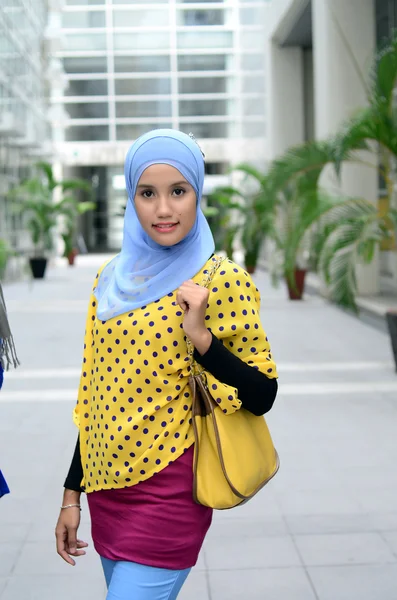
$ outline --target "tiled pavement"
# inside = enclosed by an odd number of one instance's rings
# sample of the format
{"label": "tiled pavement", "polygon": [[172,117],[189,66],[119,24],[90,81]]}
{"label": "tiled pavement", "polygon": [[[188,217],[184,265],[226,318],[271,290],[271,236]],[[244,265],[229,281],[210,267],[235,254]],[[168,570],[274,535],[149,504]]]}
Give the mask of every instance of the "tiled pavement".
{"label": "tiled pavement", "polygon": [[[244,507],[217,514],[198,564],[179,598],[186,600],[397,600],[397,378],[393,369],[388,337],[312,296],[301,303],[288,303],[284,289],[272,290],[264,273],[254,276],[263,296],[262,316],[280,371],[280,394],[268,420],[281,457],[281,470],[270,486]],[[77,269],[52,268],[45,282],[8,284],[5,290],[18,349],[23,365],[21,369],[8,375],[0,397],[0,463],[13,493],[0,501],[0,600],[98,600],[104,598],[104,585],[99,562],[92,548],[73,570],[55,554],[53,531],[61,498],[63,481],[77,436],[70,418],[77,385],[87,299],[96,268],[103,257],[80,257]],[[85,508],[80,537],[89,539],[89,517]]]}

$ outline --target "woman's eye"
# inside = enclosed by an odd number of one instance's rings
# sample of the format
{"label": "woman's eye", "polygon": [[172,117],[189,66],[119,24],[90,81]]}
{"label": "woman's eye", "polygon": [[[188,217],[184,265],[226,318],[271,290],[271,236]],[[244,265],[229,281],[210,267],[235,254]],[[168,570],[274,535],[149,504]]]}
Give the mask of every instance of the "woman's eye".
{"label": "woman's eye", "polygon": [[174,195],[178,196],[182,196],[185,192],[185,190],[181,188],[176,188],[173,193],[174,193]]}
{"label": "woman's eye", "polygon": [[144,198],[151,198],[153,194],[153,191],[149,190],[145,190],[142,194]]}

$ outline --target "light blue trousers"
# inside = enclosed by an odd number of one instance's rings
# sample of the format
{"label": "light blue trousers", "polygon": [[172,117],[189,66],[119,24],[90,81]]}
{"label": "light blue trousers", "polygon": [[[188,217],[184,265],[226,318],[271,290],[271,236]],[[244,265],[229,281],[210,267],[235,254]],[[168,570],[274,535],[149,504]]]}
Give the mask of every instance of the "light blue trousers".
{"label": "light blue trousers", "polygon": [[108,589],[107,600],[175,600],[177,597],[191,569],[179,570],[171,570],[147,566],[131,562],[123,561],[114,561],[101,557],[102,564]]}

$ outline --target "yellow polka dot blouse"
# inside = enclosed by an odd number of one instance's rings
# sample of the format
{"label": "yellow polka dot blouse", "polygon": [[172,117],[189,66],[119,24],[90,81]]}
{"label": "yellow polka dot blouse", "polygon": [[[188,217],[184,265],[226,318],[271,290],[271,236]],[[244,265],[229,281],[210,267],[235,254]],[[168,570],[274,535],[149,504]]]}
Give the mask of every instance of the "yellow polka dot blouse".
{"label": "yellow polka dot blouse", "polygon": [[[185,335],[182,327],[183,315],[174,292],[152,303],[104,322],[97,319],[95,295],[91,296],[86,328],[82,373],[77,402],[74,411],[74,420],[80,431],[81,460],[84,474],[82,484],[87,493],[98,490],[127,487],[149,478],[172,462],[194,443],[191,416],[192,397],[188,383],[190,368]],[[225,260],[217,271],[210,286],[210,294],[206,317],[207,328],[233,353],[271,378],[277,377],[276,367],[271,357],[269,344],[259,319],[259,293],[250,276],[240,267],[230,260]],[[210,373],[206,372],[207,381],[221,409],[228,415],[241,407],[236,389],[216,380]],[[200,283],[215,257],[211,257],[193,280]]]}

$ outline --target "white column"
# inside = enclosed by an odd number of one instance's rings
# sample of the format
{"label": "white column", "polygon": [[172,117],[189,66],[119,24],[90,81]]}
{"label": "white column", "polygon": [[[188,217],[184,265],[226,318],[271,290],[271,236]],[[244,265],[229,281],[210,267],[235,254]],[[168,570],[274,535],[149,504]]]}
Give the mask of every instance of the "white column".
{"label": "white column", "polygon": [[[314,68],[315,125],[316,139],[324,139],[335,133],[346,119],[353,115],[356,110],[365,106],[367,102],[364,80],[368,82],[368,75],[375,52],[375,13],[374,0],[312,0]],[[378,178],[376,168],[347,165],[343,170],[341,189],[346,194],[363,197],[376,204],[378,195]],[[357,280],[360,294],[376,294],[379,290],[379,273],[378,256],[371,265],[357,268]],[[364,157],[376,164],[376,154]]]}
{"label": "white column", "polygon": [[268,52],[269,59],[268,70],[269,82],[267,86],[269,93],[268,119],[269,127],[269,157],[274,158],[283,153],[288,147],[304,143],[304,69],[303,52],[301,48],[281,48],[277,42],[270,41]]}

